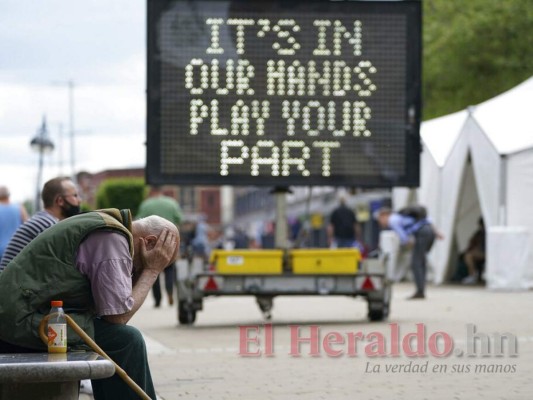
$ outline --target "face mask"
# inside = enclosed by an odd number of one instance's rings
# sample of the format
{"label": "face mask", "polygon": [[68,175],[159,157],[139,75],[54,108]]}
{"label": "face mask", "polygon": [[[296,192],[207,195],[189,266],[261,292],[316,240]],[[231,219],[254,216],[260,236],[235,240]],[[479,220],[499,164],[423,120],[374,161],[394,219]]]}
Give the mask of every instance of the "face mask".
{"label": "face mask", "polygon": [[62,212],[65,218],[67,218],[76,215],[80,213],[80,206],[78,205],[74,205],[70,203],[65,199],[64,198],[66,205],[67,203],[68,207],[62,207]]}

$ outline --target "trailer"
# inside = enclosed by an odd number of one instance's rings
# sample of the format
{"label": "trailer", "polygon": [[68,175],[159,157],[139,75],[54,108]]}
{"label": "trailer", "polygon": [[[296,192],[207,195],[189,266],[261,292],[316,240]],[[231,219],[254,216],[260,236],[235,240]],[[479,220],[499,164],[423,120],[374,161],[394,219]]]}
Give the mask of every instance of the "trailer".
{"label": "trailer", "polygon": [[368,320],[373,321],[381,321],[389,317],[392,285],[386,276],[385,257],[380,256],[362,259],[358,249],[309,249],[259,250],[243,249],[241,250],[213,250],[207,263],[200,258],[183,258],[177,264],[178,308],[178,320],[180,324],[194,324],[198,310],[202,310],[204,298],[210,296],[255,296],[257,303],[265,318],[270,319],[272,315],[273,301],[275,296],[309,295],[325,296],[338,295],[354,297],[361,296],[366,298],[368,306]]}

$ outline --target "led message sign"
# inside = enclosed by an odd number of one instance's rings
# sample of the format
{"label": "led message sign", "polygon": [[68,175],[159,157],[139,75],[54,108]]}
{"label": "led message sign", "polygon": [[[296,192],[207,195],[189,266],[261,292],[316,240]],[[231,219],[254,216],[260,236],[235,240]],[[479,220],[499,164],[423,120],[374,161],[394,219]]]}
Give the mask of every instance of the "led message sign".
{"label": "led message sign", "polygon": [[228,1],[148,0],[148,93],[147,180],[152,183],[255,185],[341,185],[374,187],[398,185],[417,186],[419,178],[420,67],[420,38],[421,6],[419,1],[251,0]]}

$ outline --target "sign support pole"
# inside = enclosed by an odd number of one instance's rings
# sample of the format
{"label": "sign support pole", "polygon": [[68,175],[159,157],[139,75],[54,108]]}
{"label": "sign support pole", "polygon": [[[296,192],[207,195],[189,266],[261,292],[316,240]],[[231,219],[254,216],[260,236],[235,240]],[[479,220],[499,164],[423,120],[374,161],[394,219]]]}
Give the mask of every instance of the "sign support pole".
{"label": "sign support pole", "polygon": [[286,196],[290,191],[288,187],[280,186],[276,186],[272,191],[275,197],[276,210],[275,221],[275,248],[280,249],[286,249],[288,246],[287,240],[288,238],[288,231],[286,211],[287,209],[287,200]]}

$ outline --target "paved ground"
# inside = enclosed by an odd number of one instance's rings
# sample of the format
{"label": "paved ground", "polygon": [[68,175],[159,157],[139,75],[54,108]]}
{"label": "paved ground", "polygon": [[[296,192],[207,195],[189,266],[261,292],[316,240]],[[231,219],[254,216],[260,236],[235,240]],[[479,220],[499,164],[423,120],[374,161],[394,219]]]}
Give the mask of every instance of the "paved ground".
{"label": "paved ground", "polygon": [[[150,297],[131,322],[146,335],[153,376],[159,396],[165,400],[180,399],[329,399],[482,399],[529,400],[533,398],[533,319],[531,315],[533,292],[493,292],[480,287],[442,286],[429,288],[427,300],[409,301],[405,299],[412,292],[412,284],[404,283],[394,286],[391,317],[387,323],[369,323],[366,319],[366,304],[364,300],[339,297],[280,297],[275,300],[272,321],[272,350],[266,347],[264,322],[253,298],[241,297],[207,298],[194,326],[177,326],[175,305],[154,309]],[[316,325],[322,341],[327,336],[345,340],[344,344],[332,344],[329,349],[340,351],[340,356],[328,355],[328,348],[320,342],[315,356],[310,355],[311,347],[308,343],[300,344],[299,357],[290,356],[292,340],[290,325],[298,325],[300,337],[309,336]],[[258,357],[245,357],[239,354],[240,326],[259,325],[262,355]],[[496,356],[495,332],[517,338],[517,357],[510,357],[508,342],[503,342],[504,356]],[[409,333],[422,335],[422,326],[425,330],[424,337],[412,339],[410,348],[400,346],[396,356],[391,356],[393,337],[404,339]],[[476,331],[479,338],[475,340],[477,356],[468,357],[468,323]],[[490,346],[487,356],[481,357],[482,337],[484,333]],[[451,342],[455,345],[452,352],[444,357],[438,357]],[[250,339],[246,351],[257,351],[259,347]],[[408,351],[425,352],[425,356],[409,356]],[[355,347],[346,344],[356,336],[360,337]],[[417,339],[427,347],[416,347]],[[437,336],[449,341],[433,341]],[[269,358],[264,355],[264,351],[273,353]],[[250,338],[258,331],[248,332]]]}

